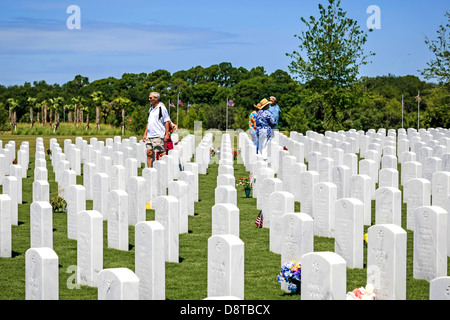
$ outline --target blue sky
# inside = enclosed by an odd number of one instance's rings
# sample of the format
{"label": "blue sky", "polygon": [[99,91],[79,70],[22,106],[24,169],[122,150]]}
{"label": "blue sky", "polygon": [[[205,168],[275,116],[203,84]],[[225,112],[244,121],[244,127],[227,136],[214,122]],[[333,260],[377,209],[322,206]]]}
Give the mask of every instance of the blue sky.
{"label": "blue sky", "polygon": [[[128,0],[124,1],[112,0],[69,1],[1,0],[0,8],[0,84],[7,86],[43,80],[51,84],[56,83],[63,84],[80,74],[92,81],[111,76],[119,78],[125,73],[149,73],[159,69],[165,69],[172,73],[200,65],[204,67],[223,62],[231,62],[233,66],[250,69],[262,65],[268,74],[278,69],[287,71],[291,59],[285,55],[297,49],[299,40],[293,36],[305,29],[300,17],[318,16],[318,2],[326,4],[327,0],[283,0],[277,1],[257,0]],[[380,8],[380,28],[369,33],[365,50],[377,53],[371,59],[372,63],[361,68],[360,76],[372,76],[392,74],[397,76],[410,75],[420,76],[420,72],[433,57],[424,41],[426,36],[434,39],[439,26],[447,22],[443,14],[450,9],[449,0],[342,0],[341,4],[348,16],[357,20],[362,29],[367,30],[367,21],[371,15],[366,9],[373,4]],[[77,5],[80,9],[81,29],[69,29],[66,24],[72,13],[66,13],[69,5]]]}

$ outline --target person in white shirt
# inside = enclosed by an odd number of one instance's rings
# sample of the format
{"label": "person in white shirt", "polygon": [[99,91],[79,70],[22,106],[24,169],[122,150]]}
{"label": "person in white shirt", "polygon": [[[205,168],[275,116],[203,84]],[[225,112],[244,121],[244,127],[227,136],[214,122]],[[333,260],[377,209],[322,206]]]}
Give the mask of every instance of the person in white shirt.
{"label": "person in white shirt", "polygon": [[163,103],[159,101],[161,95],[157,92],[151,92],[149,95],[149,100],[151,104],[149,111],[148,120],[145,132],[143,136],[143,141],[145,142],[147,150],[147,166],[151,169],[153,162],[153,157],[155,152],[155,159],[157,154],[161,157],[161,156],[165,155],[164,142],[170,141],[170,125],[171,121],[167,109]]}

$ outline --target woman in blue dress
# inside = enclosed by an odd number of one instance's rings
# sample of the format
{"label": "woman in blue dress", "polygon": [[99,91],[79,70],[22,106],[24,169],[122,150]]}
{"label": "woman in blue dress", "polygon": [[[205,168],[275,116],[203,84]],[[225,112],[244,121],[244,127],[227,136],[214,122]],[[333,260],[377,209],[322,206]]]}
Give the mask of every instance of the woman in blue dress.
{"label": "woman in blue dress", "polygon": [[259,109],[257,113],[255,118],[256,122],[256,130],[258,138],[259,144],[258,150],[258,154],[262,155],[263,160],[268,160],[268,144],[274,135],[272,128],[276,125],[276,123],[272,115],[268,110],[270,103],[267,99],[264,98],[258,103],[257,108]]}

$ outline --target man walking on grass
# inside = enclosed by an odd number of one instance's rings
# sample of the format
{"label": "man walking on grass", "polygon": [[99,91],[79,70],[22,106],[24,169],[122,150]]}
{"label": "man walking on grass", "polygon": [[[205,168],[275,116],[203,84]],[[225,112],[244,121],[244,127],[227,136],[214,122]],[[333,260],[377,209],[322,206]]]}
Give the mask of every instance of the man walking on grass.
{"label": "man walking on grass", "polygon": [[157,92],[150,92],[149,99],[151,105],[148,116],[148,120],[145,132],[143,136],[143,141],[145,142],[147,150],[147,164],[148,168],[151,168],[153,163],[153,155],[156,160],[164,155],[165,155],[164,142],[170,140],[170,130],[169,126],[171,122],[169,114],[164,104],[159,101],[161,95]]}

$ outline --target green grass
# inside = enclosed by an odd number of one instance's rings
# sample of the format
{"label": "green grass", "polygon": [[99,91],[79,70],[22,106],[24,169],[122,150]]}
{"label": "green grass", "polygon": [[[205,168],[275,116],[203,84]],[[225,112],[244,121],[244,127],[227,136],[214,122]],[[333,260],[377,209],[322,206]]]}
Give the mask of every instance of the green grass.
{"label": "green grass", "polygon": [[[179,263],[166,263],[166,300],[201,300],[207,296],[207,242],[211,234],[211,209],[214,204],[214,192],[218,168],[217,163],[212,163],[209,167],[206,175],[199,175],[199,202],[195,203],[195,216],[189,216],[189,233],[179,235]],[[245,245],[245,300],[297,300],[301,298],[282,291],[276,277],[279,272],[281,261],[280,255],[269,251],[269,228],[258,229],[254,223],[259,211],[256,207],[256,198],[245,198],[244,192],[238,191],[238,206],[240,210],[240,237]],[[30,163],[26,179],[23,179],[23,204],[19,205],[19,226],[12,226],[12,258],[0,258],[0,300],[25,300],[25,253],[30,245],[30,221],[29,212],[32,196],[32,187],[34,168],[34,153],[36,136],[3,135],[0,137],[4,145],[10,140],[16,140],[16,147],[19,148],[22,141],[30,140]],[[65,213],[55,213],[53,219],[53,247],[59,258],[59,296],[61,300],[97,300],[97,289],[85,285],[74,289],[76,276],[71,267],[76,265],[76,241],[67,238],[67,221]],[[104,221],[104,268],[125,267],[134,271],[134,227],[129,226],[129,252],[107,248],[106,223]],[[413,232],[407,230],[407,300],[429,299],[429,283],[424,280],[413,279]],[[366,284],[366,267],[362,269],[347,269],[347,292]],[[314,237],[314,251],[334,251],[334,238]],[[56,195],[57,189],[50,161],[47,164],[49,175],[51,198]],[[243,165],[235,162],[235,178],[249,176]],[[403,205],[402,213],[403,229],[406,225],[406,206]],[[147,220],[154,220],[154,210],[147,210]],[[57,136],[60,146],[66,137],[74,140],[74,136]],[[43,136],[46,148],[51,136]],[[92,210],[92,201],[87,201],[86,208]],[[82,176],[77,176],[77,183],[82,184]],[[301,207],[296,202],[296,212]],[[98,139],[105,139],[109,136],[103,136]],[[366,264],[366,247],[364,254]],[[374,210],[374,200],[371,208]]]}

